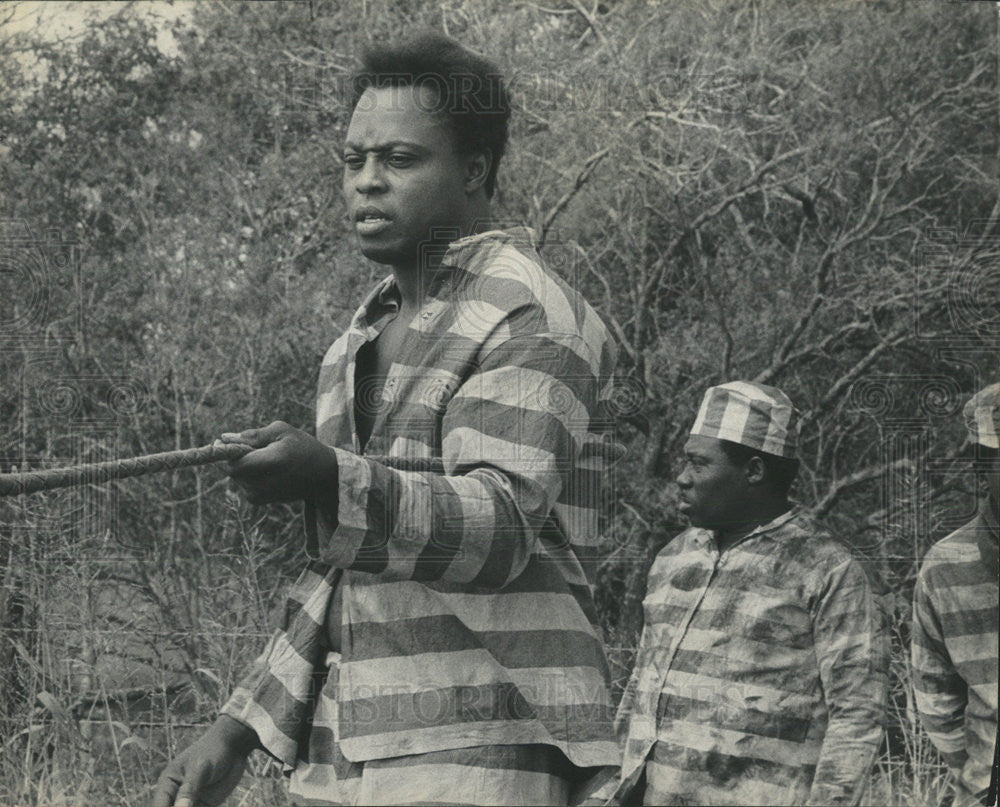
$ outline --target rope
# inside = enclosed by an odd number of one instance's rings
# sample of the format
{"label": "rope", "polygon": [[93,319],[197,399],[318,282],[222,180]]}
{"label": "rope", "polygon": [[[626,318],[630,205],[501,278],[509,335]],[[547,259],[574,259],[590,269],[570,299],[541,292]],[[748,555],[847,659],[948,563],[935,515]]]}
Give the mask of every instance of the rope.
{"label": "rope", "polygon": [[114,480],[188,467],[239,459],[251,451],[251,447],[243,444],[223,444],[219,443],[197,448],[160,453],[132,458],[85,464],[62,468],[20,473],[0,474],[0,497],[26,494],[76,485],[80,483],[105,483]]}
{"label": "rope", "polygon": [[[101,484],[120,479],[241,458],[254,449],[244,444],[230,444],[214,443],[202,447],[161,453],[124,459],[30,472],[0,474],[0,497],[20,495],[72,486],[80,483]],[[371,456],[369,458],[399,470],[444,473],[441,458],[418,458]]]}

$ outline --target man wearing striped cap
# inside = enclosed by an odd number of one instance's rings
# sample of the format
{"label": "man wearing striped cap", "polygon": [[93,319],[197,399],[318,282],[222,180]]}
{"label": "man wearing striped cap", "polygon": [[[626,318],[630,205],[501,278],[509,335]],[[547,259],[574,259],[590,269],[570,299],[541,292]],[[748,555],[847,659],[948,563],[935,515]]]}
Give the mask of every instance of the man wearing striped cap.
{"label": "man wearing striped cap", "polygon": [[881,741],[886,703],[887,649],[881,613],[866,573],[847,549],[817,528],[802,511],[789,504],[788,493],[797,471],[798,412],[780,389],[739,380],[708,389],[685,448],[686,462],[678,481],[681,509],[693,525],[661,550],[650,571],[645,606],[645,623],[636,664],[617,717],[625,758],[615,801],[650,804],[857,804]]}
{"label": "man wearing striped cap", "polygon": [[912,659],[915,701],[923,726],[950,768],[956,793],[955,807],[995,802],[996,786],[990,787],[998,728],[998,633],[1000,626],[998,570],[998,516],[1000,509],[1000,387],[999,383],[987,387],[970,400],[963,411],[978,465],[983,469],[985,495],[976,517],[932,547],[924,558],[915,587],[913,614]]}

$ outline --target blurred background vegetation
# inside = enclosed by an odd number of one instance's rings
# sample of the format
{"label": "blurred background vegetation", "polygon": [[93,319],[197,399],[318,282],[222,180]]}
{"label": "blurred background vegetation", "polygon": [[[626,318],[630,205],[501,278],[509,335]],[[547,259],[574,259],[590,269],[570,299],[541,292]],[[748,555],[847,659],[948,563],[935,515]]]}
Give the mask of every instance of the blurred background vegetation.
{"label": "blurred background vegetation", "polygon": [[[964,450],[959,408],[971,392],[1000,376],[997,9],[994,3],[685,0],[681,2],[346,0],[335,2],[194,3],[169,24],[174,46],[163,48],[164,27],[140,4],[121,4],[77,35],[56,41],[37,30],[0,33],[0,464],[45,467],[203,445],[221,432],[283,419],[310,431],[318,362],[371,284],[386,271],[359,258],[344,215],[339,147],[348,117],[344,81],[364,45],[426,27],[442,30],[500,64],[516,100],[510,153],[501,166],[497,218],[534,226],[548,262],[596,306],[619,339],[618,437],[629,452],[610,479],[614,500],[596,592],[617,687],[626,679],[639,629],[646,571],[654,553],[684,526],[674,503],[680,449],[705,386],[741,377],[783,387],[804,412],[804,466],[795,496],[864,557],[883,590],[894,633],[892,716],[866,804],[936,804],[944,791],[944,770],[915,722],[905,650],[914,565],[929,544],[972,515],[976,470]],[[300,517],[294,507],[252,510],[227,490],[221,470],[212,468],[0,501],[0,804],[141,804],[167,758],[209,720],[261,646],[286,587],[304,561]],[[232,804],[283,803],[277,770],[259,757]],[[19,4],[3,3],[0,22],[10,22]]]}

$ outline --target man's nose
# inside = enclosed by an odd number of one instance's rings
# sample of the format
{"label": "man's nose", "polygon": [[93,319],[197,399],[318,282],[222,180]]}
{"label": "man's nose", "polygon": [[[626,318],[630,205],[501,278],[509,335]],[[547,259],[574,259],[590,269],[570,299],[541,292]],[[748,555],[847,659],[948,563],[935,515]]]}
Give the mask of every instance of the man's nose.
{"label": "man's nose", "polygon": [[689,470],[686,466],[677,477],[676,480],[676,484],[681,488],[689,488],[691,483],[690,481]]}
{"label": "man's nose", "polygon": [[369,154],[363,166],[356,176],[355,181],[355,187],[357,191],[364,194],[381,191],[385,189],[386,185],[383,167],[380,161],[377,154]]}

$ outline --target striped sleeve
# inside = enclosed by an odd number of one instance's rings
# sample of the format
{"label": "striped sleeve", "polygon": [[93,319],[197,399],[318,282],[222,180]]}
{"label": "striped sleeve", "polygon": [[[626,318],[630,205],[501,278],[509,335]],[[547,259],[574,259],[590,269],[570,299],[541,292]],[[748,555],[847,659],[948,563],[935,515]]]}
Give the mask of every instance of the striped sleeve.
{"label": "striped sleeve", "polygon": [[814,610],[813,625],[814,647],[829,718],[808,800],[811,805],[856,805],[882,739],[887,696],[888,649],[882,614],[865,572],[857,561],[848,558],[829,573]]}
{"label": "striped sleeve", "polygon": [[[588,438],[588,430],[597,405],[599,382],[587,345],[578,335],[542,333],[513,336],[491,349],[452,397],[442,420],[442,454],[444,474],[395,470],[373,459],[335,448],[339,464],[339,498],[336,524],[320,531],[320,558],[334,566],[376,574],[391,579],[452,582],[490,589],[501,589],[521,573],[535,549],[538,535],[557,502]],[[516,324],[505,323],[514,333]]]}
{"label": "striped sleeve", "polygon": [[967,755],[965,736],[965,712],[968,700],[967,686],[957,673],[946,647],[942,628],[925,575],[919,574],[914,593],[911,655],[914,692],[917,710],[926,732],[950,768],[960,770],[964,765]]}
{"label": "striped sleeve", "polygon": [[308,732],[315,686],[321,685],[326,670],[319,665],[324,650],[323,627],[326,612],[338,571],[324,568],[322,564],[312,563],[302,573],[290,591],[284,619],[248,672],[234,690],[221,712],[254,730],[263,749],[289,767],[293,767],[299,747]]}

